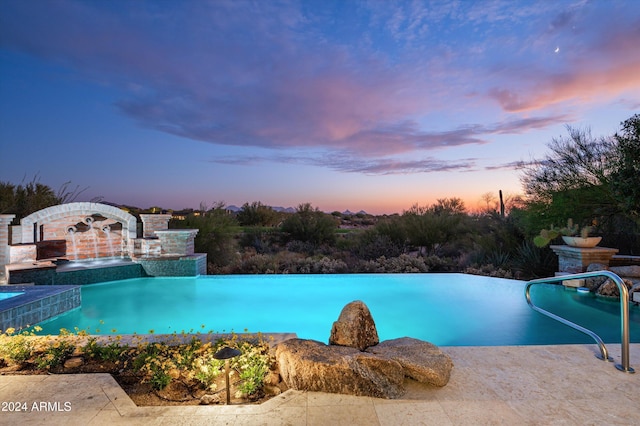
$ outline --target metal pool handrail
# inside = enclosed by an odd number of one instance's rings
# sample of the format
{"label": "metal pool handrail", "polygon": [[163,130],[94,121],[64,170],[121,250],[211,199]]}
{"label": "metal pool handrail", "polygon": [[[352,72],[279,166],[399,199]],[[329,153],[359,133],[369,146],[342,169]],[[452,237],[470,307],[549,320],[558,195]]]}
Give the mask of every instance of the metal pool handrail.
{"label": "metal pool handrail", "polygon": [[528,282],[525,288],[525,295],[528,305],[533,309],[545,315],[592,337],[597,343],[600,349],[601,355],[597,357],[608,362],[612,360],[602,340],[597,334],[566,319],[545,310],[533,304],[531,300],[530,289],[534,284],[547,284],[575,279],[589,278],[599,276],[605,276],[613,280],[620,292],[621,319],[621,364],[615,365],[618,370],[630,373],[635,373],[635,370],[629,366],[629,295],[628,290],[622,279],[616,274],[609,271],[596,271],[532,280]]}

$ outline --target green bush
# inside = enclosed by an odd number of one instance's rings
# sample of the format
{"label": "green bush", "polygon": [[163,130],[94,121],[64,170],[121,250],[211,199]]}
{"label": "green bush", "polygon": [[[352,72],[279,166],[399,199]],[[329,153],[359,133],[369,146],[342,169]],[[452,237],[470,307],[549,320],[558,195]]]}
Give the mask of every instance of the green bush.
{"label": "green bush", "polygon": [[50,370],[63,364],[67,357],[71,355],[75,349],[74,345],[62,339],[57,339],[51,346],[47,348],[43,354],[37,357],[35,361],[38,368]]}

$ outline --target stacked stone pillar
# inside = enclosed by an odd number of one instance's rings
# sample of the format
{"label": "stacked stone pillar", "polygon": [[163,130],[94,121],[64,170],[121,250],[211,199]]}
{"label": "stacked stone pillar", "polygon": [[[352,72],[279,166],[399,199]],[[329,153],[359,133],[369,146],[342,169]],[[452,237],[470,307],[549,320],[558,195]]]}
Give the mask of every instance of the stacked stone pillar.
{"label": "stacked stone pillar", "polygon": [[9,246],[10,244],[9,225],[15,217],[15,215],[6,214],[2,214],[0,217],[0,274],[4,274],[4,265],[10,263],[10,253]]}
{"label": "stacked stone pillar", "polygon": [[168,229],[168,223],[172,216],[171,214],[141,214],[140,217],[143,224],[143,238],[157,238],[155,231],[160,231]]}
{"label": "stacked stone pillar", "polygon": [[174,256],[188,256],[194,254],[194,246],[195,236],[199,233],[197,229],[174,229],[168,230],[156,231],[156,234],[160,240],[161,249],[163,255]]}
{"label": "stacked stone pillar", "polygon": [[585,272],[590,264],[597,263],[608,266],[611,259],[618,251],[618,249],[601,247],[587,248],[582,248],[565,245],[553,245],[549,247],[558,255],[559,261],[559,273],[567,273],[572,274]]}

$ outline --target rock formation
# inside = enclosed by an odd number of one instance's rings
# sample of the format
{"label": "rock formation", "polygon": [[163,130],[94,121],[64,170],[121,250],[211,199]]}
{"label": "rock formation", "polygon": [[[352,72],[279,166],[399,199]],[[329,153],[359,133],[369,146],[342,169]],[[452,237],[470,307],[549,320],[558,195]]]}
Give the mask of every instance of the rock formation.
{"label": "rock formation", "polygon": [[436,346],[431,343],[408,337],[384,341],[377,345],[367,349],[368,352],[391,359],[400,363],[403,368],[405,375],[419,382],[432,384],[438,386],[444,386],[448,383],[453,365],[451,359]]}
{"label": "rock formation", "polygon": [[356,348],[362,351],[369,347],[379,343],[379,339],[373,318],[367,306],[361,301],[355,301],[346,305],[342,310],[337,321],[333,323],[329,341],[329,345],[338,345]]}
{"label": "rock formation", "polygon": [[[607,265],[597,263],[589,264],[586,270],[588,272],[604,270],[609,270],[621,277],[629,292],[630,298],[631,299],[635,281],[640,278],[640,266],[625,266],[608,268]],[[590,291],[596,294],[607,297],[620,297],[619,290],[614,281],[607,277],[603,276],[586,278],[584,287],[588,287]]]}
{"label": "rock formation", "polygon": [[292,339],[281,343],[276,346],[275,354],[283,381],[291,388],[295,389],[387,398],[397,398],[404,393],[403,383],[404,375],[402,367],[398,362],[345,346],[328,345],[312,340]]}
{"label": "rock formation", "polygon": [[361,301],[348,303],[342,311],[338,320],[333,325],[328,345],[314,340],[291,339],[278,344],[274,349],[276,359],[282,379],[288,387],[295,389],[387,398],[399,398],[405,391],[403,384],[405,376],[421,382],[439,386],[447,385],[453,364],[450,358],[431,343],[407,337],[384,341],[380,343],[374,321],[367,306]]}

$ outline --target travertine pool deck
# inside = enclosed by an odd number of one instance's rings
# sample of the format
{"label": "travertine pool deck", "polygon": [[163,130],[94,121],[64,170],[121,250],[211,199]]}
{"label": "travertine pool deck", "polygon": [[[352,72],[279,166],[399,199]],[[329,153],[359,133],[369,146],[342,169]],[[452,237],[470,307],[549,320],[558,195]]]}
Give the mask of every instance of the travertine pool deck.
{"label": "travertine pool deck", "polygon": [[[290,390],[262,405],[166,407],[137,407],[109,374],[74,375],[0,376],[0,425],[207,425],[494,425],[640,425],[640,344],[631,344],[631,366],[637,370],[636,374],[621,373],[613,365],[596,359],[597,345],[587,345],[496,347],[442,347],[452,358],[455,364],[449,384],[442,388],[428,387],[412,383],[404,399],[390,400]],[[25,402],[29,412],[6,412],[11,402]],[[607,346],[616,362],[620,363],[620,344]],[[33,411],[34,403],[43,411]]]}

